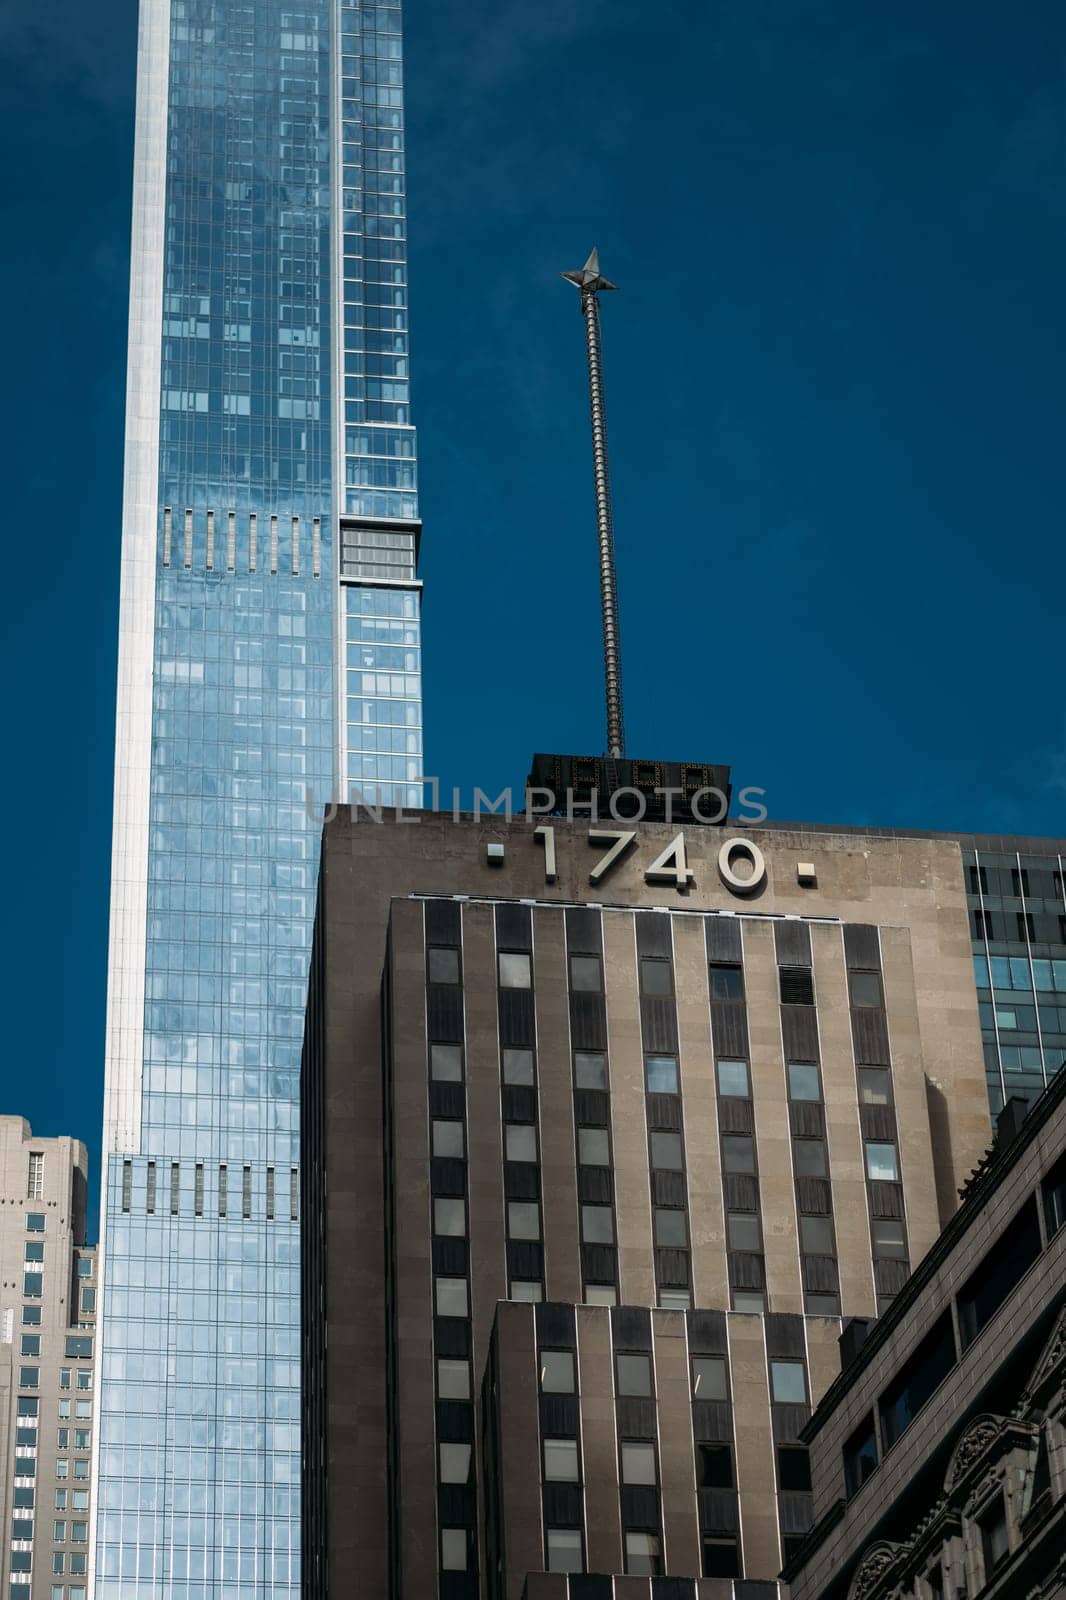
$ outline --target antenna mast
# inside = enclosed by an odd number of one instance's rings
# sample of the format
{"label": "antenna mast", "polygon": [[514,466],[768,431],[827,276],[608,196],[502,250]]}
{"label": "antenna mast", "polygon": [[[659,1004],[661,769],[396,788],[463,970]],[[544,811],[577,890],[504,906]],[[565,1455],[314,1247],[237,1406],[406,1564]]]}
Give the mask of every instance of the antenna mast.
{"label": "antenna mast", "polygon": [[561,275],[579,288],[586,331],[593,454],[598,527],[606,700],[608,756],[618,758],[624,754],[624,733],[619,625],[603,378],[598,296],[601,291],[614,291],[619,287],[600,274],[597,249],[593,249],[583,269]]}

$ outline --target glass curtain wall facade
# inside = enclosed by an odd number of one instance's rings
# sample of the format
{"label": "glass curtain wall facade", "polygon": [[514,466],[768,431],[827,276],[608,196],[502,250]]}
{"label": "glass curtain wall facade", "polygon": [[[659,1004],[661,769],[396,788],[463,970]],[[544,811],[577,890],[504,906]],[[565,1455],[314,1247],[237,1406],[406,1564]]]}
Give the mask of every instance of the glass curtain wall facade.
{"label": "glass curtain wall facade", "polygon": [[995,1114],[1013,1094],[1033,1100],[1066,1062],[1066,841],[1019,841],[1030,849],[1010,850],[1007,839],[990,841],[992,848],[963,849],[974,952],[975,971],[991,1107]]}
{"label": "glass curtain wall facade", "polygon": [[421,730],[415,450],[409,396],[400,5],[350,0],[166,0],[142,0],[140,20],[106,1084],[101,1373],[98,1394],[95,1591],[100,1600],[274,1600],[299,1593],[299,1066],[322,807],[347,778],[381,802],[421,803]]}

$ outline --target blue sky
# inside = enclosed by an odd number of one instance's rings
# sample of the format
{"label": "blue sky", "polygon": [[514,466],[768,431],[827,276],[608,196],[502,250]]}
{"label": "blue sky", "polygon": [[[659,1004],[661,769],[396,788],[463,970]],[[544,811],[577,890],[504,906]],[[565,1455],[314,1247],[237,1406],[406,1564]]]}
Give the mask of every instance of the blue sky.
{"label": "blue sky", "polygon": [[[407,0],[414,397],[422,444],[428,767],[448,785],[520,783],[533,748],[597,750],[603,743],[594,529],[578,297],[557,277],[596,245],[622,292],[604,305],[630,751],[638,755],[731,762],[737,782],[765,787],[771,817],[1048,834],[1066,832],[1066,709],[1061,662],[1066,404],[1066,14],[1058,0],[957,0],[858,5],[841,0]],[[8,557],[3,659],[12,754],[3,799],[8,846],[9,1046],[3,1109],[28,1115],[40,1133],[76,1132],[99,1150],[135,20],[134,0],[9,0],[0,13],[0,138],[9,155],[0,207],[7,378],[3,391]]]}

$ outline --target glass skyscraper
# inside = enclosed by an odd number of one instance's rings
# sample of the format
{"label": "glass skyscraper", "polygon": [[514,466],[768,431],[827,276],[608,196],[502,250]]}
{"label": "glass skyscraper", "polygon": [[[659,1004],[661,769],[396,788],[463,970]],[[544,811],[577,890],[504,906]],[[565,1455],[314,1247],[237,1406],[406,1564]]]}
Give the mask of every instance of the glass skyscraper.
{"label": "glass skyscraper", "polygon": [[409,403],[401,36],[399,0],[141,0],[139,41],[104,1146],[102,1359],[94,1443],[98,1488],[94,1565],[98,1600],[277,1600],[300,1589],[298,1077],[322,807],[336,790],[419,805],[422,773],[415,443]]}
{"label": "glass skyscraper", "polygon": [[1012,1095],[1033,1100],[1066,1063],[1066,840],[966,837],[963,843],[976,982],[991,1107],[996,1113]]}

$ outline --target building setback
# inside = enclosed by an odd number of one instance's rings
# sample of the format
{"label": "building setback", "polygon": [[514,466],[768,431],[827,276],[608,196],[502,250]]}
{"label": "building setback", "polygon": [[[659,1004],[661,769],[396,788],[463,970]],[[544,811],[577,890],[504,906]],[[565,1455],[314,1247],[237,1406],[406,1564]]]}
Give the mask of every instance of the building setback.
{"label": "building setback", "polygon": [[609,833],[582,822],[423,817],[378,825],[343,808],[325,831],[303,1071],[304,1243],[305,1594],[316,1597],[357,1571],[376,1594],[520,1599],[526,1577],[593,1597],[592,1571],[614,1573],[644,1596],[655,1575],[686,1580],[674,1594],[767,1592],[813,1516],[798,1435],[837,1372],[841,1319],[883,1315],[957,1206],[957,1193],[988,1144],[990,1131],[961,848],[955,840],[779,828],[744,831],[648,823]]}
{"label": "building setback", "polygon": [[[868,829],[870,836],[953,839],[961,846],[988,1090],[992,1113],[998,1112],[1009,1098],[1035,1099],[1066,1061],[1066,839]],[[863,830],[846,828],[833,831],[861,836]]]}
{"label": "building setback", "polygon": [[1066,1074],[1059,1074],[1018,1127],[1017,1102],[1010,1106],[994,1150],[969,1183],[961,1208],[886,1315],[869,1331],[801,1434],[809,1444],[817,1524],[786,1570],[793,1600],[1010,1600],[1059,1600],[1066,1592],[1066,1089]]}
{"label": "building setback", "polygon": [[6,1532],[0,1560],[0,1588],[6,1600],[85,1600],[92,1501],[91,1460],[96,1288],[96,1250],[85,1246],[87,1159],[84,1145],[70,1137],[36,1139],[25,1119],[4,1115],[0,1119],[0,1503]]}

